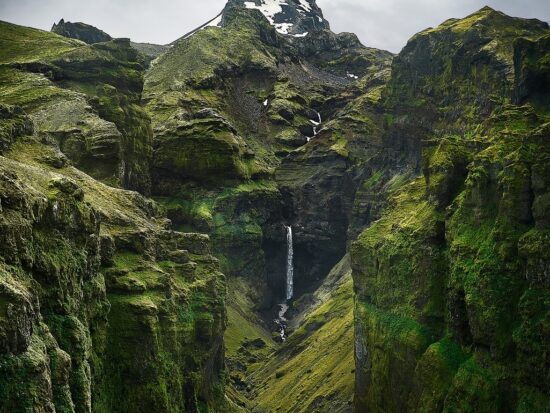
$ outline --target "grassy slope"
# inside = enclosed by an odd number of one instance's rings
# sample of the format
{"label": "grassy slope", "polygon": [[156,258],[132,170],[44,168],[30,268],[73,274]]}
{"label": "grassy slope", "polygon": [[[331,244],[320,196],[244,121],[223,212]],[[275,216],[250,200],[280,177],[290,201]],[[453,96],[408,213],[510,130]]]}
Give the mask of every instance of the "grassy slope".
{"label": "grassy slope", "polygon": [[264,362],[257,366],[253,366],[253,372],[245,379],[252,387],[250,406],[254,412],[350,412],[353,395],[354,374],[353,345],[353,296],[349,258],[346,256],[331,272],[322,286],[313,294],[314,304],[297,317],[299,326],[279,348]]}
{"label": "grassy slope", "polygon": [[0,60],[4,63],[11,63],[15,62],[22,63],[37,62],[47,60],[59,56],[64,53],[79,47],[86,47],[86,44],[80,41],[66,38],[56,34],[36,29],[24,27],[9,23],[0,21]]}

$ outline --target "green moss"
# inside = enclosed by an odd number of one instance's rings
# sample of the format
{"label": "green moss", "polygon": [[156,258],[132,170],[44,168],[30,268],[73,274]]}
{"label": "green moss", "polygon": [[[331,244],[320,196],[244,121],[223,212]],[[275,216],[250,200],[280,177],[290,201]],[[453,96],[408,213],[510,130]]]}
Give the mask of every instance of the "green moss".
{"label": "green moss", "polygon": [[139,254],[128,252],[120,252],[115,255],[113,259],[115,266],[123,270],[131,271],[132,270],[139,266],[143,263],[143,257]]}
{"label": "green moss", "polygon": [[329,148],[339,154],[340,156],[344,157],[348,157],[349,153],[348,149],[347,148],[347,140],[343,138],[340,138]]}
{"label": "green moss", "polygon": [[32,338],[29,348],[26,352],[18,356],[7,354],[3,354],[0,358],[0,394],[2,402],[2,410],[7,412],[22,413],[31,410],[40,409],[46,406],[53,407],[50,397],[51,385],[42,375],[48,368],[48,357],[45,344],[40,336],[36,333]]}
{"label": "green moss", "polygon": [[459,369],[454,379],[444,405],[443,412],[457,412],[455,411],[470,412],[484,411],[487,412],[498,412],[501,408],[500,404],[501,402],[495,379],[490,372],[478,365],[474,359],[469,359]]}
{"label": "green moss", "polygon": [[384,172],[382,171],[375,171],[368,180],[364,181],[362,185],[366,189],[374,186],[379,182],[382,177]]}
{"label": "green moss", "polygon": [[252,367],[253,371],[249,378],[254,385],[254,400],[258,401],[256,407],[260,412],[283,411],[307,412],[312,410],[341,412],[349,409],[353,394],[354,385],[353,334],[353,295],[349,268],[344,263],[337,277],[342,277],[339,283],[333,287],[319,304],[315,305],[305,317],[300,328],[291,334],[281,348],[271,356],[269,361],[260,366]]}
{"label": "green moss", "polygon": [[420,359],[415,369],[413,383],[413,388],[409,397],[408,409],[411,411],[441,411],[445,402],[449,389],[458,369],[468,358],[461,347],[455,342],[447,338],[429,346]]}
{"label": "green moss", "polygon": [[24,62],[34,62],[43,61],[80,47],[84,47],[86,45],[78,40],[68,39],[56,34],[36,29],[20,26],[5,22],[0,22],[0,33],[2,33],[0,39],[0,59],[3,63]]}

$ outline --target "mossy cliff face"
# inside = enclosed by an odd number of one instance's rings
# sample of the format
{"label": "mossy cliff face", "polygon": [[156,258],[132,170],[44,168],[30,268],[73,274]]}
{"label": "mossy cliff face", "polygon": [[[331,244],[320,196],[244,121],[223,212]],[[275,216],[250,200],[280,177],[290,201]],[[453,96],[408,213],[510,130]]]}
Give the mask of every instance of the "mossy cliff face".
{"label": "mossy cliff face", "polygon": [[150,121],[140,105],[144,69],[141,56],[131,47],[128,40],[118,39],[109,42],[90,45],[60,36],[1,22],[0,27],[6,37],[2,41],[0,78],[3,86],[2,101],[6,103],[21,106],[39,128],[42,137],[56,141],[65,155],[81,169],[96,178],[112,185],[148,193],[150,188],[149,171],[149,161],[151,153],[151,132]]}
{"label": "mossy cliff face", "polygon": [[[350,170],[356,161],[349,160],[345,137],[337,133],[315,146],[307,140],[314,135],[314,122],[320,121],[318,111],[327,119],[377,82],[354,83],[348,75],[352,70],[365,79],[373,78],[389,65],[390,53],[364,48],[352,35],[336,35],[327,30],[314,31],[303,39],[279,35],[259,11],[229,4],[224,12],[221,27],[208,27],[175,42],[172,48],[154,62],[146,77],[144,94],[154,131],[153,177],[155,192],[167,207],[169,216],[180,225],[209,231],[227,273],[256,280],[259,289],[271,286],[272,292],[257,298],[268,307],[284,290],[284,223],[296,225],[299,244],[296,257],[302,264],[297,267],[297,281],[300,288],[306,289],[311,280],[323,277],[344,254],[348,219],[353,203],[354,184]],[[313,208],[309,203],[315,196],[330,204],[328,213]],[[311,260],[323,262],[311,270],[305,263]],[[313,247],[319,239],[318,250]]]}
{"label": "mossy cliff face", "polygon": [[548,200],[549,123],[547,102],[539,88],[546,86],[548,49],[544,47],[549,27],[541,22],[511,18],[487,8],[462,20],[452,20],[414,36],[394,62],[391,78],[382,98],[390,123],[384,138],[388,148],[401,150],[401,158],[417,176],[386,183],[388,201],[379,218],[359,236],[352,248],[353,275],[356,294],[356,411],[413,412],[467,411],[486,412],[547,412],[549,383],[547,375],[548,317]]}
{"label": "mossy cliff face", "polygon": [[[224,412],[224,377],[225,281],[217,259],[210,255],[210,240],[206,234],[176,232],[156,204],[139,194],[104,184],[86,173],[117,186],[125,174],[108,175],[105,170],[130,158],[116,157],[126,144],[135,150],[146,180],[137,169],[125,169],[131,182],[147,182],[147,142],[150,132],[149,120],[139,105],[140,72],[137,53],[124,41],[105,42],[93,47],[49,33],[2,23],[2,44],[0,132],[0,412],[111,412],[115,411],[156,412]],[[95,155],[85,159],[75,158],[68,141],[76,145],[88,144]],[[118,147],[116,154],[110,157],[111,144]],[[95,157],[103,162],[90,162]]]}

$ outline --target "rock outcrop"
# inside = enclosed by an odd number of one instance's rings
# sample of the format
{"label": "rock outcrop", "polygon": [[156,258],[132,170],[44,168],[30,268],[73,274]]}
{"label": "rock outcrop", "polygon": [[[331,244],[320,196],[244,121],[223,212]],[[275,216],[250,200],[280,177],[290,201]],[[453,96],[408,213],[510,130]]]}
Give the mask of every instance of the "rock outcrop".
{"label": "rock outcrop", "polygon": [[84,23],[78,22],[74,23],[70,22],[66,22],[62,19],[57,23],[53,24],[51,31],[62,36],[69,38],[80,40],[86,43],[90,44],[106,42],[113,40],[111,36],[96,27]]}
{"label": "rock outcrop", "polygon": [[461,20],[454,19],[415,35],[394,61],[391,77],[383,95],[384,109],[391,122],[383,139],[390,152],[401,154],[401,162],[414,172],[409,179],[386,183],[388,200],[380,218],[361,234],[352,249],[354,285],[356,290],[356,410],[395,412],[442,411],[544,411],[548,401],[545,391],[548,385],[543,366],[549,363],[543,349],[549,341],[547,330],[548,311],[543,308],[548,296],[546,253],[548,243],[545,211],[549,183],[546,171],[549,158],[547,104],[540,91],[548,75],[548,67],[540,64],[550,50],[541,48],[550,30],[545,22],[512,18],[487,7]]}
{"label": "rock outcrop", "polygon": [[237,0],[229,0],[225,8],[222,13],[222,24],[226,15],[230,13],[233,8],[245,8],[259,11],[279,33],[296,37],[306,37],[309,33],[324,30],[330,30],[329,22],[324,18],[321,10],[317,5],[315,1],[309,0],[255,0],[251,1]]}
{"label": "rock outcrop", "polygon": [[91,46],[48,33],[1,22],[0,83],[1,91],[0,119],[0,412],[12,412],[223,411],[224,385],[225,276],[220,272],[218,260],[211,255],[208,235],[174,231],[157,204],[137,193],[116,186],[137,187],[147,193],[150,121],[139,105],[143,70],[128,42],[118,40]]}

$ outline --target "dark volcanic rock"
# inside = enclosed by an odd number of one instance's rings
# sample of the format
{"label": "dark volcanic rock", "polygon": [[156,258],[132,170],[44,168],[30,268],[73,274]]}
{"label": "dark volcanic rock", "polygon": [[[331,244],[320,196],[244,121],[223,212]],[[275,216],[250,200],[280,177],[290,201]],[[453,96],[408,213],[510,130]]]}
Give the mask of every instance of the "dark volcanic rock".
{"label": "dark volcanic rock", "polygon": [[224,10],[224,14],[233,8],[246,8],[259,10],[280,33],[301,36],[306,33],[323,30],[329,30],[330,26],[327,20],[325,20],[321,10],[314,1],[308,0],[253,0],[249,1],[241,0],[229,0]]}
{"label": "dark volcanic rock", "polygon": [[83,41],[86,43],[91,44],[105,42],[112,40],[111,36],[96,27],[84,23],[78,22],[74,23],[70,22],[65,22],[63,18],[58,23],[53,25],[51,31],[65,37],[76,39]]}

